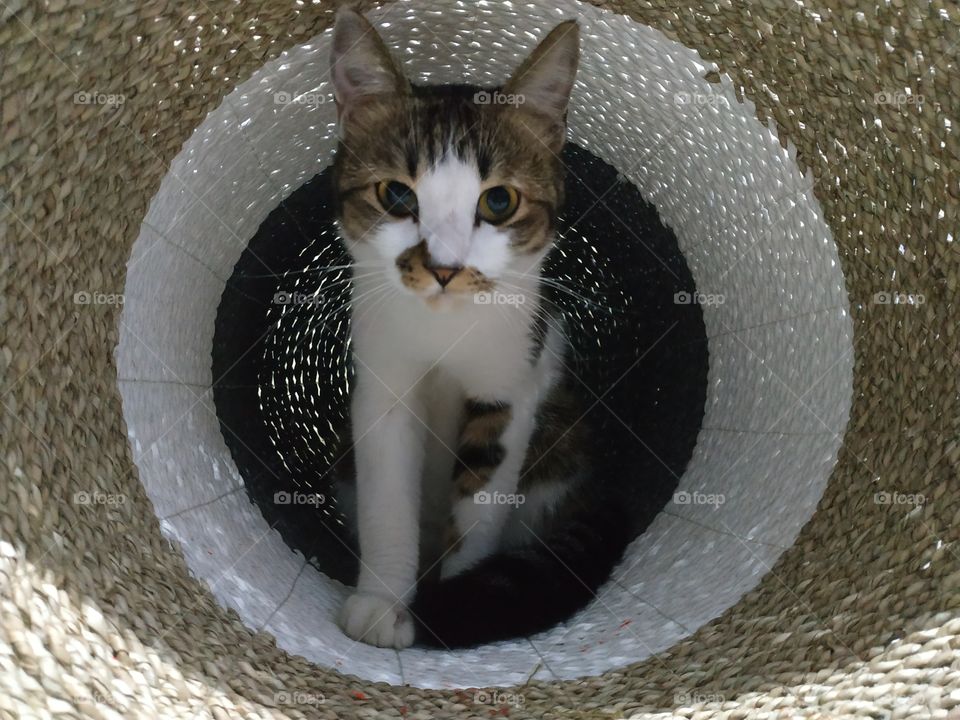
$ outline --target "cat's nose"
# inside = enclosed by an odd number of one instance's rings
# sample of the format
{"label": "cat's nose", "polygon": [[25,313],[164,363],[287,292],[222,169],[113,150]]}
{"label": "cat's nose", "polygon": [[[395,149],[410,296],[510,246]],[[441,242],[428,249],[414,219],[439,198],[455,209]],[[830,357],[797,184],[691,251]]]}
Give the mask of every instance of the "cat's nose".
{"label": "cat's nose", "polygon": [[445,288],[449,283],[462,269],[462,267],[428,267],[430,271],[442,288]]}

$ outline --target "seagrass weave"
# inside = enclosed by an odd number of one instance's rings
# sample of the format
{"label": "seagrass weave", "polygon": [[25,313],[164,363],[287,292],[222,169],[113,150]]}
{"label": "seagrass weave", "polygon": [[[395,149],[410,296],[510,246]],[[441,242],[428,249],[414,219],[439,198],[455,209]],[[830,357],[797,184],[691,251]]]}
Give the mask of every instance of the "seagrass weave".
{"label": "seagrass weave", "polygon": [[[309,568],[246,501],[215,420],[210,352],[215,312],[233,264],[267,212],[329,163],[332,107],[325,98],[325,39],[337,2],[183,3],[0,0],[0,444],[0,713],[3,717],[156,718],[950,717],[960,703],[960,506],[960,341],[957,333],[960,207],[960,8],[947,2],[694,2],[528,3],[401,0],[370,11],[411,72],[426,80],[465,77],[494,83],[555,21],[581,16],[585,56],[571,110],[571,135],[634,182],[676,234],[700,293],[707,331],[711,361],[704,427],[675,499],[630,549],[620,570],[592,607],[553,634],[469,653],[383,652],[344,640],[330,620],[345,588]],[[470,43],[506,32],[498,47]]]}

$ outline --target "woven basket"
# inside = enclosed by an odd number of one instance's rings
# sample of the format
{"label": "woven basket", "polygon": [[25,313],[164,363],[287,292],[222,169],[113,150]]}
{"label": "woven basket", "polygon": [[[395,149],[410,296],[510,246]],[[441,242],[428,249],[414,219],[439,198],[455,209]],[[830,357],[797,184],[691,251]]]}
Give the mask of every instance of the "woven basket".
{"label": "woven basket", "polygon": [[[836,2],[813,9],[783,0],[749,4],[640,2],[474,3],[398,1],[371,12],[393,46],[420,39],[405,61],[415,77],[497,82],[553,23],[576,14],[584,25],[584,59],[571,112],[572,138],[610,162],[645,193],[676,232],[701,292],[726,293],[726,302],[703,309],[710,339],[711,379],[704,429],[676,501],[630,549],[618,575],[593,606],[552,635],[465,653],[387,652],[349,644],[329,628],[343,587],[305,569],[244,499],[218,433],[209,393],[212,318],[230,268],[266,211],[329,162],[330,105],[277,104],[276,92],[324,89],[325,39],[337,3],[111,3],[8,0],[0,5],[0,189],[3,483],[0,487],[0,713],[5,717],[181,718],[798,717],[947,717],[960,712],[958,440],[960,355],[954,298],[958,285],[960,13],[954,4]],[[699,495],[727,498],[722,509],[689,501]]]}

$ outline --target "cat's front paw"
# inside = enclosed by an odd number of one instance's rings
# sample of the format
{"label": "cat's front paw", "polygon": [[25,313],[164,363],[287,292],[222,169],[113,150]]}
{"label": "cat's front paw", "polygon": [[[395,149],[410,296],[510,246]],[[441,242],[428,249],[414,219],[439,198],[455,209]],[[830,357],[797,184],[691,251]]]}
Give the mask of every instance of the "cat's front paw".
{"label": "cat's front paw", "polygon": [[408,609],[399,601],[369,593],[357,592],[349,597],[343,607],[341,614],[341,626],[347,635],[357,640],[380,647],[406,648],[412,644],[414,639],[414,624]]}

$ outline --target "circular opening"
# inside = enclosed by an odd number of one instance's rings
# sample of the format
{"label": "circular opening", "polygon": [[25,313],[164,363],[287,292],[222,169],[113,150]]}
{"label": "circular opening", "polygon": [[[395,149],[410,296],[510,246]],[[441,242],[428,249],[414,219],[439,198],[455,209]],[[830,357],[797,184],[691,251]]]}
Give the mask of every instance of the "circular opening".
{"label": "circular opening", "polygon": [[849,410],[852,372],[851,327],[837,253],[812,192],[812,180],[798,172],[793,149],[780,147],[776,134],[756,121],[753,105],[738,102],[729,81],[712,73],[693,51],[623,17],[572,1],[471,7],[446,1],[391,3],[372,15],[390,45],[412,50],[403,55],[409,76],[434,83],[462,79],[485,85],[499,83],[546,30],[567,16],[581,18],[584,52],[569,118],[572,141],[615,167],[649,201],[675,233],[701,297],[724,300],[701,304],[710,358],[705,416],[692,458],[672,500],[633,544],[596,601],[570,622],[533,638],[452,653],[411,649],[397,653],[355,643],[338,631],[333,617],[349,588],[317,571],[283,541],[245,494],[243,482],[221,433],[212,400],[211,353],[217,307],[238,258],[272,208],[328,165],[334,145],[334,112],[326,79],[327,33],[282,54],[227,96],[185,144],[150,207],[129,262],[117,360],[124,411],[136,464],[166,535],[180,544],[191,570],[251,628],[272,632],[281,647],[314,661],[373,680],[433,687],[504,685],[601,673],[665,649],[732,605],[759,580],[812,514],[835,461]]}

